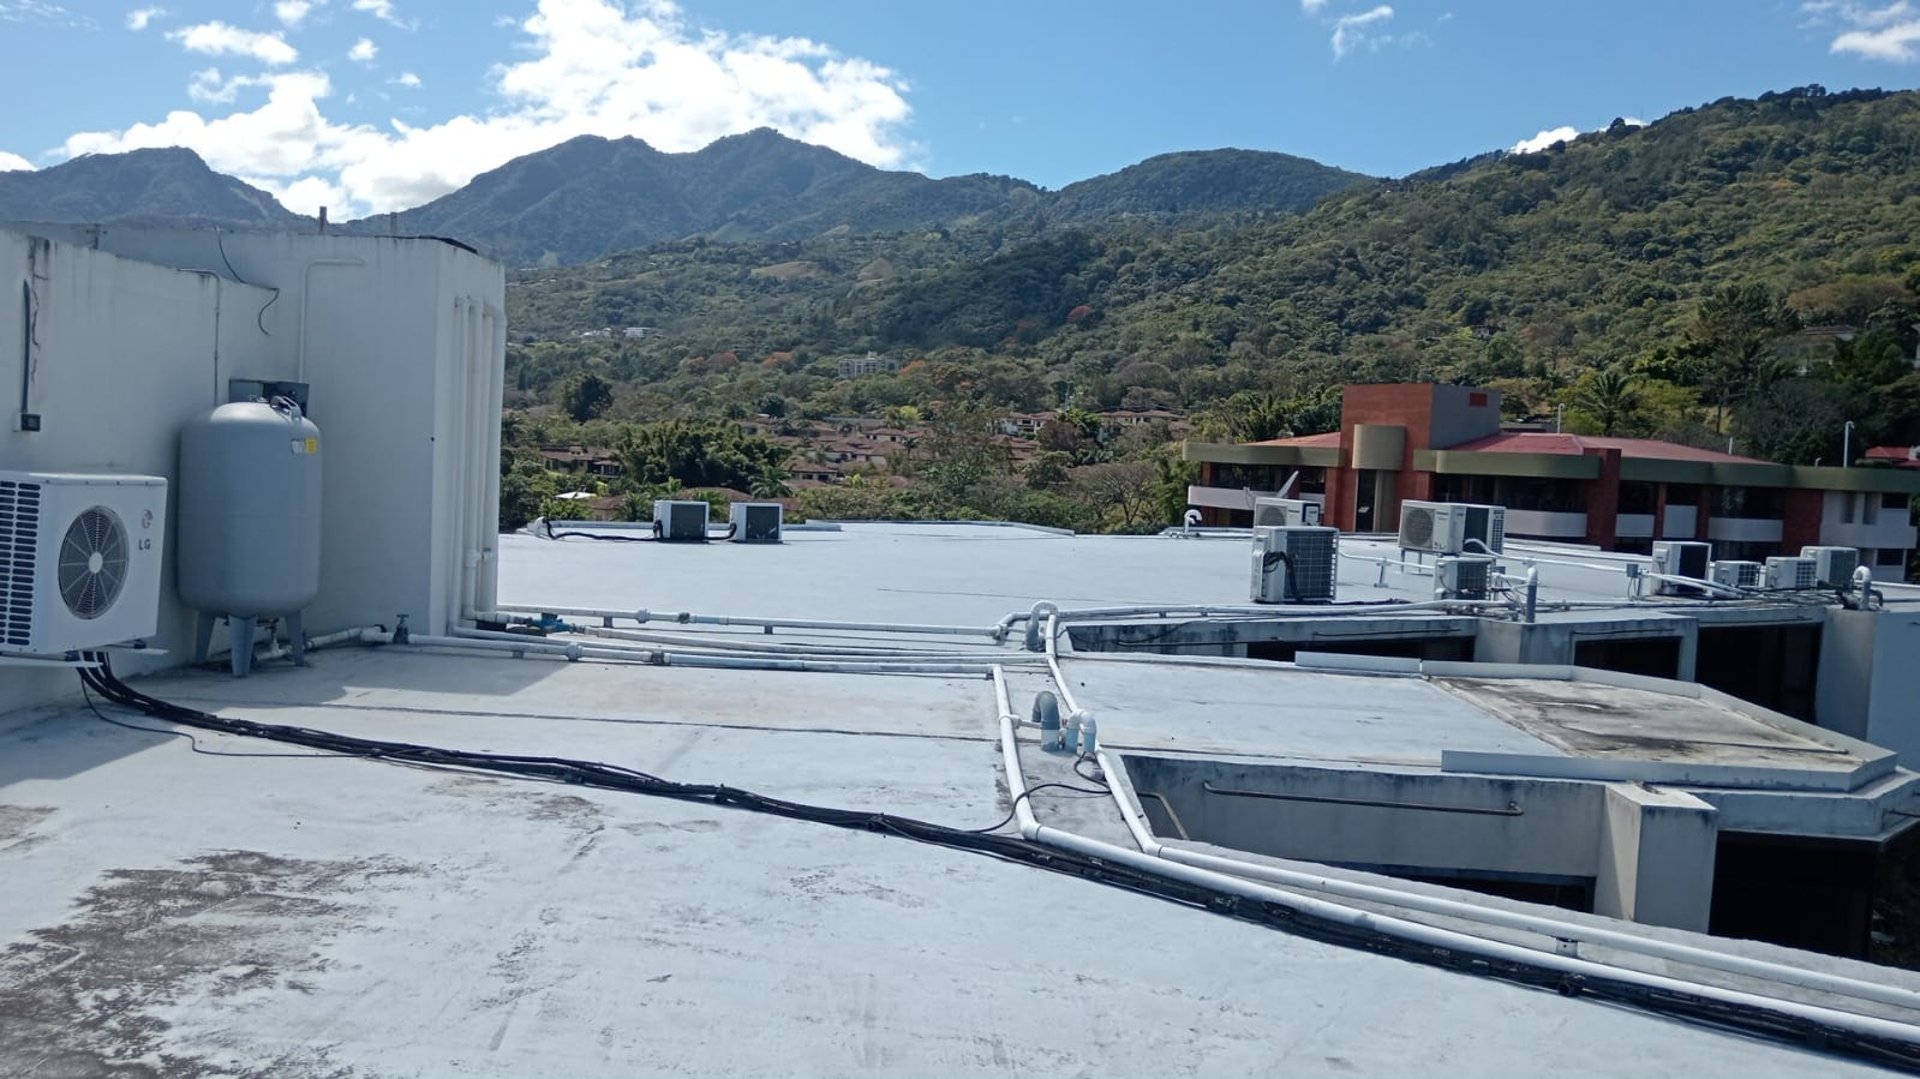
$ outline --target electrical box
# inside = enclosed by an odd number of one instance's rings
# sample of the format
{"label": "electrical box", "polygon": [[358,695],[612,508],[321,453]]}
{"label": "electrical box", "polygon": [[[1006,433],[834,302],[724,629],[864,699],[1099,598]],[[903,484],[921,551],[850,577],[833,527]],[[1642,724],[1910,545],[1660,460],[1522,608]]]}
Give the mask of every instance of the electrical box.
{"label": "electrical box", "polygon": [[737,543],[772,544],[780,543],[784,509],[780,503],[735,503],[730,504],[731,541]]}
{"label": "electrical box", "polygon": [[655,500],[653,510],[653,522],[657,539],[666,542],[706,542],[710,504],[704,501],[686,500]]}

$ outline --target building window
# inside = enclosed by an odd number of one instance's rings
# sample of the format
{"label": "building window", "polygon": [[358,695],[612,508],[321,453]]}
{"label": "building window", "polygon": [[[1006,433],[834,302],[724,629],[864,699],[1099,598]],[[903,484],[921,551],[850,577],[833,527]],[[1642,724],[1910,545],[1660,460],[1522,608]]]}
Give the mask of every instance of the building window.
{"label": "building window", "polygon": [[1841,492],[1839,496],[1841,507],[1841,524],[1851,524],[1855,522],[1855,500],[1857,496],[1853,493]]}
{"label": "building window", "polygon": [[1783,519],[1784,513],[1784,490],[1779,488],[1720,487],[1715,490],[1713,516],[1721,518],[1775,520]]}
{"label": "building window", "polygon": [[1666,502],[1669,507],[1682,507],[1697,508],[1701,503],[1701,488],[1695,485],[1668,484]]}
{"label": "building window", "polygon": [[1619,489],[1618,512],[1622,514],[1649,515],[1655,513],[1658,502],[1658,489],[1656,484],[1641,482],[1623,482]]}
{"label": "building window", "polygon": [[1903,567],[1906,563],[1908,554],[1906,550],[1898,548],[1883,548],[1878,551],[1877,565],[1884,567]]}
{"label": "building window", "polygon": [[1881,500],[1881,507],[1886,510],[1895,510],[1904,511],[1909,510],[1910,498],[1906,493],[1885,493]]}
{"label": "building window", "polygon": [[1861,519],[1864,524],[1871,525],[1878,523],[1880,500],[1869,493],[1863,493],[1857,496],[1860,500],[1862,505]]}
{"label": "building window", "polygon": [[1712,558],[1724,561],[1741,561],[1762,562],[1781,553],[1780,545],[1763,541],[1713,541],[1711,550]]}

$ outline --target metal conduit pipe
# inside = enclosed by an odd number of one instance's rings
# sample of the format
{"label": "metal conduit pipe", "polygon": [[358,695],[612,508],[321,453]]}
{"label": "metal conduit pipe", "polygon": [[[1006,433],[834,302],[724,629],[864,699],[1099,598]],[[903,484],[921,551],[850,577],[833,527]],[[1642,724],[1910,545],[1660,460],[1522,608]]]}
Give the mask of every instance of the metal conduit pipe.
{"label": "metal conduit pipe", "polygon": [[1522,964],[1559,973],[1605,979],[1660,992],[1680,993],[1733,1006],[1764,1010],[1869,1036],[1920,1045],[1920,1026],[1673,978],[1501,942],[1345,906],[1283,890],[1237,876],[1185,864],[1040,825],[1029,808],[1024,810],[1028,792],[1020,769],[1011,710],[1001,702],[1001,736],[1009,793],[1022,836],[1032,841],[1122,865],[1139,871],[1286,908],[1306,916],[1466,955]]}
{"label": "metal conduit pipe", "polygon": [[993,629],[988,627],[872,622],[849,622],[783,618],[766,618],[702,615],[686,612],[655,612],[647,609],[619,610],[600,608],[498,604],[502,616],[547,614],[568,617],[588,617],[608,619],[629,619],[642,624],[655,621],[689,625],[735,626],[766,629],[783,628],[857,632],[910,633],[963,636],[993,636]]}
{"label": "metal conduit pipe", "polygon": [[[1161,844],[1117,786],[1111,790],[1126,826],[1144,854],[1198,867],[1254,879],[1292,889],[1322,893],[1542,935],[1557,940],[1579,941],[1722,972],[1764,979],[1892,1006],[1920,1009],[1920,992],[1622,932],[1409,891],[1243,861]],[[1111,776],[1119,766],[1103,750],[1097,754],[1102,773]]]}

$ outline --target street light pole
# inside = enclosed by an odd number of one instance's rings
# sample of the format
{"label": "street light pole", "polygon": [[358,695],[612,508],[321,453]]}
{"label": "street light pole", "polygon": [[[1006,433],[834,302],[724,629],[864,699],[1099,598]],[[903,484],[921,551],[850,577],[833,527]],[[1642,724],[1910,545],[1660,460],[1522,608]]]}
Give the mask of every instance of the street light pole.
{"label": "street light pole", "polygon": [[1843,455],[1841,467],[1850,467],[1851,457],[1850,447],[1851,439],[1851,434],[1856,422],[1849,420],[1844,422],[1843,433]]}

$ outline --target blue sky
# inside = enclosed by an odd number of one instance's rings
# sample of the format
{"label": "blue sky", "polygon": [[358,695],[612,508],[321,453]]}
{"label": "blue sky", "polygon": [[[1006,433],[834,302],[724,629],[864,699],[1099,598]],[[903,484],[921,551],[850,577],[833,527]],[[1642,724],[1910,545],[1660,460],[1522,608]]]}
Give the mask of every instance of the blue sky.
{"label": "blue sky", "polygon": [[303,213],[328,204],[337,216],[416,206],[515,156],[579,134],[636,135],[664,150],[691,150],[727,133],[768,125],[875,164],[945,174],[1002,172],[1054,187],[1172,150],[1232,146],[1283,151],[1374,174],[1395,175],[1553,133],[1593,130],[1618,117],[1652,120],[1679,107],[1799,85],[1913,87],[1920,68],[1919,0],[988,0],[0,0],[0,63],[17,95],[0,122],[0,168],[48,167],[79,153],[187,144],[219,168],[269,189]]}

